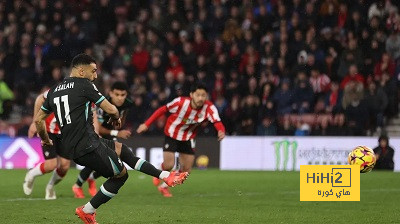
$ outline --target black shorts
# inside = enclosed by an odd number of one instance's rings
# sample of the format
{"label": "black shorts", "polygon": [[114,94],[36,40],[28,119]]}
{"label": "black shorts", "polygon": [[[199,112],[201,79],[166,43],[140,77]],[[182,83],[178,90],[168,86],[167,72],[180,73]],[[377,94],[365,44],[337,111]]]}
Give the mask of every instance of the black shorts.
{"label": "black shorts", "polygon": [[50,139],[52,140],[53,144],[52,146],[42,146],[42,150],[45,160],[47,160],[55,158],[58,156],[62,157],[66,159],[71,159],[72,157],[72,151],[68,151],[70,150],[64,148],[62,143],[61,140],[61,135],[57,134],[48,133]]}
{"label": "black shorts", "polygon": [[164,144],[163,151],[172,152],[177,152],[181,153],[194,155],[195,153],[195,140],[193,139],[186,141],[180,141],[172,138],[168,136],[165,136],[165,140]]}
{"label": "black shorts", "polygon": [[87,167],[97,172],[104,177],[108,178],[119,174],[123,170],[124,166],[120,159],[115,151],[115,145],[114,141],[101,138],[99,146],[92,151],[82,156],[73,160],[78,164]]}

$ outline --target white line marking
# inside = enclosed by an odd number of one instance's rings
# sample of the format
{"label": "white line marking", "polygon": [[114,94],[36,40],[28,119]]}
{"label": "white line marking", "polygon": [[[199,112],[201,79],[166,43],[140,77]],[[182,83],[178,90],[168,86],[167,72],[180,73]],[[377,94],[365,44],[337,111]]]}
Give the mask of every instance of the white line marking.
{"label": "white line marking", "polygon": [[7,199],[3,201],[7,201],[12,202],[15,201],[34,201],[47,200],[44,198],[15,198],[13,199]]}

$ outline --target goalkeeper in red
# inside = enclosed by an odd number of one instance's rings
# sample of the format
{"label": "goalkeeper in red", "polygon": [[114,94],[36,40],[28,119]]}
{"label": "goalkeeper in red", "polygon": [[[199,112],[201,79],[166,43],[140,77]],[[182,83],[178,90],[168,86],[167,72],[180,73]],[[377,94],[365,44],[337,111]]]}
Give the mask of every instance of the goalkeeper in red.
{"label": "goalkeeper in red", "polygon": [[[165,140],[163,150],[163,158],[162,169],[167,171],[172,169],[175,164],[175,152],[179,152],[179,165],[181,172],[190,172],[195,159],[195,138],[198,129],[203,123],[208,121],[214,124],[214,126],[218,132],[218,141],[222,140],[225,136],[225,128],[221,121],[216,107],[207,99],[208,95],[205,84],[198,83],[191,87],[190,97],[179,97],[156,110],[149,119],[138,127],[137,133],[141,133],[147,131],[150,125],[156,120],[167,112],[171,113],[164,128]],[[164,197],[172,197],[172,194],[169,192],[168,187],[165,183],[161,183],[157,179],[153,179],[154,185],[158,186],[158,189]]]}

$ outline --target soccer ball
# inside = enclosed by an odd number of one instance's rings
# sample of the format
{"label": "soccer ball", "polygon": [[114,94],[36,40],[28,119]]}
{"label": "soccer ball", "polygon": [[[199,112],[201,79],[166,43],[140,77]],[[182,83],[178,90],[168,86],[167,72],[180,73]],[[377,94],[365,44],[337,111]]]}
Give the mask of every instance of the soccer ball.
{"label": "soccer ball", "polygon": [[208,166],[209,162],[209,158],[205,155],[201,155],[197,158],[196,163],[199,169],[206,169]]}
{"label": "soccer ball", "polygon": [[358,146],[349,153],[348,159],[348,163],[351,165],[359,165],[360,167],[360,171],[361,173],[365,173],[369,172],[374,168],[376,160],[375,154],[374,154],[373,150],[368,147],[364,146]]}

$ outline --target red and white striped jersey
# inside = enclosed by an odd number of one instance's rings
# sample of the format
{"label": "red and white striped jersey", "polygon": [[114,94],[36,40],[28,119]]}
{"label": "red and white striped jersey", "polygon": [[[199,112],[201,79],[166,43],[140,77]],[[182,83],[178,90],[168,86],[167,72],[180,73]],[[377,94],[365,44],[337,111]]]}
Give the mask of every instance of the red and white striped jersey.
{"label": "red and white striped jersey", "polygon": [[192,108],[190,104],[192,98],[188,97],[178,97],[164,106],[159,108],[145,123],[148,126],[160,116],[167,112],[171,113],[167,120],[164,130],[165,135],[177,140],[182,141],[187,141],[196,137],[198,127],[204,122],[209,121],[213,123],[217,130],[226,131],[222,124],[217,109],[212,102],[208,101],[205,102],[202,108],[198,109]]}
{"label": "red and white striped jersey", "polygon": [[[49,133],[56,134],[61,134],[61,131],[56,121],[56,117],[55,117],[54,113],[51,113],[45,120],[46,131]],[[44,98],[47,98],[48,90],[47,91],[43,93]]]}
{"label": "red and white striped jersey", "polygon": [[196,136],[198,127],[204,122],[207,120],[213,123],[221,121],[216,107],[210,101],[206,101],[201,109],[193,109],[190,104],[191,99],[188,97],[178,97],[166,105],[167,109],[171,114],[168,118],[164,129],[164,133],[168,136],[174,139],[181,141],[186,141],[192,139]]}

